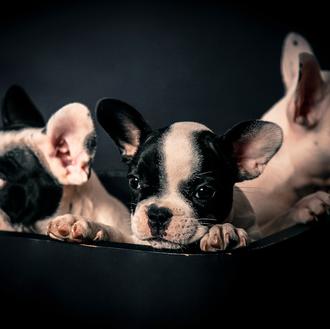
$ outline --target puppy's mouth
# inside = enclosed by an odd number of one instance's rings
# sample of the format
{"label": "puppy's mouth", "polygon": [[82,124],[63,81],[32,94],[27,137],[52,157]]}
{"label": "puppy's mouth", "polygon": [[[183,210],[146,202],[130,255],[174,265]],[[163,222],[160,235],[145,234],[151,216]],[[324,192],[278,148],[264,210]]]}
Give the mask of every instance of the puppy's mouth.
{"label": "puppy's mouth", "polygon": [[183,249],[181,250],[188,248],[192,245],[199,241],[200,237],[202,237],[197,234],[194,234],[193,236],[188,239],[180,241],[172,241],[167,239],[163,236],[155,236],[148,238],[142,240],[146,242],[147,242],[153,247],[159,249]]}
{"label": "puppy's mouth", "polygon": [[153,237],[151,238],[146,239],[143,241],[147,241],[153,247],[159,249],[165,248],[166,249],[179,249],[184,247],[185,245],[180,243],[171,241],[163,238],[164,237]]}
{"label": "puppy's mouth", "polygon": [[165,227],[159,227],[155,225],[154,226],[150,225],[147,215],[142,209],[132,214],[132,230],[133,234],[142,244],[146,244],[159,249],[184,249],[189,248],[202,238],[207,233],[208,229],[208,225],[202,225],[197,218],[189,216],[172,216],[170,223]]}

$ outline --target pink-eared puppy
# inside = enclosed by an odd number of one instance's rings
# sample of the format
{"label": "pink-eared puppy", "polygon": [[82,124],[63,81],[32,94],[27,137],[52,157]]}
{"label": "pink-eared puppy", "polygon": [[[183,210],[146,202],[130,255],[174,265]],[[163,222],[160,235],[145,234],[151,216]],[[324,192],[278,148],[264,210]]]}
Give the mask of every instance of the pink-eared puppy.
{"label": "pink-eared puppy", "polygon": [[257,221],[263,235],[268,235],[297,223],[307,223],[328,210],[330,203],[329,189],[330,185],[330,72],[321,70],[311,47],[303,37],[295,33],[289,33],[284,42],[281,65],[282,76],[285,89],[284,97],[279,100],[261,119],[277,123],[283,130],[284,138],[282,147],[279,151],[271,160],[262,175],[255,180],[239,183],[238,187],[243,190],[251,204],[256,215]]}
{"label": "pink-eared puppy", "polygon": [[[101,227],[105,224],[116,228],[108,238],[114,241],[118,240],[122,241],[124,236],[130,232],[129,213],[125,206],[115,198],[109,195],[103,187],[95,174],[91,169],[91,165],[96,149],[96,137],[94,125],[90,112],[85,106],[79,103],[71,103],[61,108],[45,123],[43,118],[23,89],[17,86],[13,86],[7,91],[2,104],[2,114],[3,126],[0,131],[0,230],[34,232],[42,234],[49,234],[56,238],[73,240],[77,241],[98,239],[102,233]],[[87,230],[87,219],[90,219]]]}

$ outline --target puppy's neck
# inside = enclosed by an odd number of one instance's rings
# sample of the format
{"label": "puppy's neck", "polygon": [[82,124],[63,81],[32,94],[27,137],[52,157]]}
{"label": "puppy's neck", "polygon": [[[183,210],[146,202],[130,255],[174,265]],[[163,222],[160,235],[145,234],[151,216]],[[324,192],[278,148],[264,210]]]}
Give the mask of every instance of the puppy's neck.
{"label": "puppy's neck", "polygon": [[75,186],[71,185],[63,186],[63,192],[60,204],[58,209],[55,215],[61,215],[69,213],[75,215],[84,216],[82,217],[91,218],[92,216],[96,205],[91,199],[91,194],[88,189],[87,186],[95,184],[96,177],[94,173],[93,173],[89,181],[79,186]]}

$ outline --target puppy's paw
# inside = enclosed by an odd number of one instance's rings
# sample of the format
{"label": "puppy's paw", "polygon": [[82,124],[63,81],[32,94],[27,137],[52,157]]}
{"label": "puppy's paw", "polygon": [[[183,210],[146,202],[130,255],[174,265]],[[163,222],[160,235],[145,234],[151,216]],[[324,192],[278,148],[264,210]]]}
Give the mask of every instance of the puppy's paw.
{"label": "puppy's paw", "polygon": [[289,216],[294,222],[299,223],[307,223],[313,220],[317,220],[317,216],[319,216],[327,212],[328,214],[330,207],[330,194],[323,191],[318,191],[303,198],[295,204],[289,212]]}
{"label": "puppy's paw", "polygon": [[243,229],[234,227],[231,223],[226,223],[224,224],[219,224],[212,226],[206,235],[204,235],[200,242],[200,247],[202,251],[210,251],[225,250],[230,247],[230,248],[235,249],[241,247],[246,246],[248,242],[248,236],[247,232]]}
{"label": "puppy's paw", "polygon": [[96,241],[105,241],[109,240],[109,232],[97,223],[87,220],[82,217],[69,214],[59,216],[54,219],[49,223],[47,232],[50,237],[54,239],[65,241],[77,242],[78,243]]}

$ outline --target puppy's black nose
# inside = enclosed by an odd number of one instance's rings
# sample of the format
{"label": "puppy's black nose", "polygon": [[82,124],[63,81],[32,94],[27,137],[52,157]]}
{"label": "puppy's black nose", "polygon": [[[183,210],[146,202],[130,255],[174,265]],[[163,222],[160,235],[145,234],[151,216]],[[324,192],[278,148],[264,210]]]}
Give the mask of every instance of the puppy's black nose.
{"label": "puppy's black nose", "polygon": [[148,224],[151,230],[152,235],[154,236],[158,236],[163,234],[168,223],[173,215],[170,209],[163,207],[159,207],[155,204],[151,204],[148,209],[147,213],[148,217]]}

